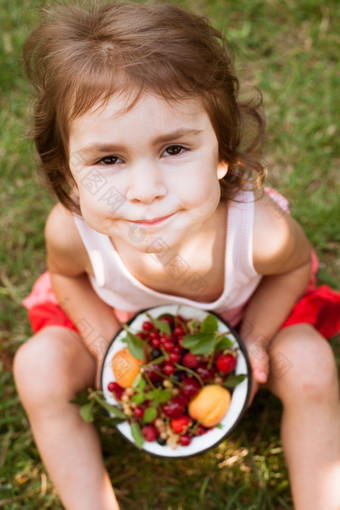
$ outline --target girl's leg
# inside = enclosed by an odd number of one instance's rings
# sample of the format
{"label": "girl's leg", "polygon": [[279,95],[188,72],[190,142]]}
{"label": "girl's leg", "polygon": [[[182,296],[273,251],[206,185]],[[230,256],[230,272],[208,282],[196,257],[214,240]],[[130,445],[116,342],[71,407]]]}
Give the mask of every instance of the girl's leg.
{"label": "girl's leg", "polygon": [[78,405],[70,403],[79,391],[94,384],[95,372],[95,362],[76,333],[65,328],[57,327],[50,327],[41,331],[21,346],[16,355],[14,363],[14,374],[18,392],[29,419],[37,446],[50,477],[64,505],[67,510],[115,510],[119,509],[103,460],[98,436],[93,424],[87,423],[80,417]]}
{"label": "girl's leg", "polygon": [[268,388],[280,398],[283,404],[282,429],[281,428],[282,443],[288,466],[295,510],[340,510],[340,409],[337,370],[333,354],[328,342],[309,324],[301,324],[288,327],[280,331],[271,344],[270,357],[271,368]]}

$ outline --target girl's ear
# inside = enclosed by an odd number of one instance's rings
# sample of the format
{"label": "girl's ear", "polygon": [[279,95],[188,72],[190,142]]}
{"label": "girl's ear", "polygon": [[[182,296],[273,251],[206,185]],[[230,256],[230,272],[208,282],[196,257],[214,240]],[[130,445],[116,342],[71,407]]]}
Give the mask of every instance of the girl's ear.
{"label": "girl's ear", "polygon": [[220,162],[218,165],[217,172],[217,176],[220,181],[223,177],[224,178],[228,171],[228,163],[224,161],[220,161]]}

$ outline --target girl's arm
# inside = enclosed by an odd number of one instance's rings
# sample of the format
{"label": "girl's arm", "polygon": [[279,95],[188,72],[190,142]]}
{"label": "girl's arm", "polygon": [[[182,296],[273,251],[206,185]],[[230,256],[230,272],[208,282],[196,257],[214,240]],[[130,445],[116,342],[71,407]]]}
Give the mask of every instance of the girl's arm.
{"label": "girl's arm", "polygon": [[248,304],[242,324],[240,333],[246,344],[250,355],[254,378],[259,383],[265,383],[269,372],[267,350],[270,342],[277,332],[299,298],[303,296],[309,281],[311,269],[311,247],[302,229],[293,218],[279,209],[276,203],[266,194],[255,203],[255,217],[253,247],[253,261],[256,271],[263,275],[263,279]]}
{"label": "girl's arm", "polygon": [[87,254],[71,214],[59,204],[51,211],[46,224],[45,233],[47,252],[47,264],[51,277],[53,288],[60,305],[76,326],[84,343],[97,361],[97,387],[99,383],[99,379],[101,363],[107,347],[113,336],[120,327],[119,323],[115,318],[111,307],[101,300],[94,291],[88,277],[93,271]]}

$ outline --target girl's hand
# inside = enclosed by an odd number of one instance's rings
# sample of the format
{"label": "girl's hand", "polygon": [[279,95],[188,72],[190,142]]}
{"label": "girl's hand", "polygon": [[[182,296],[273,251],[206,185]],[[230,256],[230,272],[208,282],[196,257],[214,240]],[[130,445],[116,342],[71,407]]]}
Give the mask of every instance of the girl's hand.
{"label": "girl's hand", "polygon": [[248,407],[250,406],[258,389],[260,384],[265,384],[267,381],[269,373],[269,356],[267,351],[267,347],[263,344],[252,342],[245,340],[244,343],[247,349],[252,371],[252,376],[253,376],[251,392]]}

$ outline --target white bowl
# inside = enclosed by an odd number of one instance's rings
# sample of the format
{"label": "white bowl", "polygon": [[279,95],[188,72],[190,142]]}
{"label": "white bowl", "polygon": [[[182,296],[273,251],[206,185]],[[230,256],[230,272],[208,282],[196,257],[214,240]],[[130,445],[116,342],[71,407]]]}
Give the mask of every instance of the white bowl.
{"label": "white bowl", "polygon": [[[251,388],[251,370],[245,347],[235,331],[222,319],[214,313],[187,306],[175,305],[170,304],[151,308],[138,313],[128,321],[130,332],[135,333],[141,330],[144,321],[149,320],[146,313],[155,318],[162,314],[179,314],[185,318],[194,318],[201,322],[209,314],[215,315],[218,320],[218,332],[229,331],[227,335],[238,350],[237,363],[235,370],[235,375],[242,374],[247,374],[246,378],[233,389],[231,402],[227,412],[219,426],[214,428],[203,435],[195,437],[187,447],[179,445],[174,449],[167,445],[162,446],[155,442],[144,442],[142,449],[151,454],[162,457],[181,458],[200,454],[214,447],[229,436],[238,424],[246,410]],[[106,402],[117,406],[117,402],[107,387],[110,382],[115,380],[112,368],[112,358],[116,352],[127,346],[122,340],[126,335],[126,331],[122,328],[113,339],[104,358],[101,376],[101,385]],[[127,421],[117,425],[118,430],[126,439],[135,444],[130,429],[130,425]]]}

